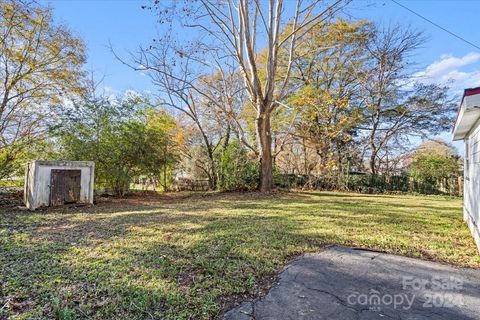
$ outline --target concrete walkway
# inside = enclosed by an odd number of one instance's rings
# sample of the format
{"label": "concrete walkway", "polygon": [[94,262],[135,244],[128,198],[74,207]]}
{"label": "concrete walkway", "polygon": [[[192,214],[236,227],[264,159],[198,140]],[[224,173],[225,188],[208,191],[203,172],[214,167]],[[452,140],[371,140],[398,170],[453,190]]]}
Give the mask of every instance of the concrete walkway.
{"label": "concrete walkway", "polygon": [[320,253],[304,255],[288,265],[279,276],[278,284],[274,286],[266,296],[253,302],[247,302],[225,314],[224,320],[239,320],[266,319],[278,320],[285,319],[326,319],[330,320],[367,319],[441,319],[449,320],[460,319],[480,319],[480,270],[460,269],[441,264],[387,254],[334,246]]}

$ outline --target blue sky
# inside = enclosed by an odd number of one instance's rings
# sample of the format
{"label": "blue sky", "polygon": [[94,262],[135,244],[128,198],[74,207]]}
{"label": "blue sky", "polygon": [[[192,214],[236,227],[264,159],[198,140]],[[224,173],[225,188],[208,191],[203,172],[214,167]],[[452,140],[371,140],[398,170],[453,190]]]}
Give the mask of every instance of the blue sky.
{"label": "blue sky", "polygon": [[[54,7],[56,20],[69,26],[73,32],[85,39],[88,51],[87,69],[99,76],[105,75],[104,86],[113,92],[121,92],[126,90],[147,91],[154,90],[148,78],[128,68],[115,59],[108,48],[110,43],[120,55],[128,57],[128,52],[135,52],[140,44],[148,44],[156,35],[156,18],[151,11],[142,9],[141,6],[149,2],[138,0],[54,0],[40,2]],[[386,25],[399,23],[423,30],[429,39],[415,57],[421,75],[428,81],[441,81],[454,80],[452,86],[454,91],[460,94],[462,89],[467,87],[480,86],[480,51],[432,25],[388,0],[383,1],[367,0],[355,0],[350,6],[348,13],[355,18],[366,18]],[[478,12],[480,12],[480,1],[472,0],[468,1],[398,0],[399,2],[449,30],[480,46],[480,33],[478,29]],[[444,133],[443,138],[450,139],[449,133]],[[456,143],[457,148],[461,149],[461,144]]]}

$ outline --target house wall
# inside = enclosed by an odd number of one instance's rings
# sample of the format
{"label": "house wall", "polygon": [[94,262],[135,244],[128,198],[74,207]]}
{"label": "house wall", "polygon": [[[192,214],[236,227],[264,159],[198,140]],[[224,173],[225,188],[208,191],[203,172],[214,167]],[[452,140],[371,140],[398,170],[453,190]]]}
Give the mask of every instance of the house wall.
{"label": "house wall", "polygon": [[468,224],[477,245],[478,249],[480,253],[480,121],[477,122],[465,139],[464,188],[464,219]]}
{"label": "house wall", "polygon": [[51,169],[62,169],[81,170],[80,197],[80,203],[93,203],[94,181],[94,166],[93,162],[87,161],[35,161],[28,164],[26,171],[25,190],[24,200],[27,207],[33,210],[40,207],[49,205],[50,201],[50,189]]}

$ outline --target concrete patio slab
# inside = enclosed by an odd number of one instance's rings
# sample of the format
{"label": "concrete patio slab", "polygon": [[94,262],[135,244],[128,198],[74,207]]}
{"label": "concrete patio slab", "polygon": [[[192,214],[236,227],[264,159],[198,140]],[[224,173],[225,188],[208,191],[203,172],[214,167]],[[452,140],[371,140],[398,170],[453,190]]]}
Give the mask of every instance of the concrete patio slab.
{"label": "concrete patio slab", "polygon": [[279,276],[277,283],[266,296],[252,302],[246,302],[225,314],[224,320],[242,320],[320,319],[338,320],[359,319],[443,319],[447,320],[462,319],[480,319],[480,270],[456,268],[447,265],[382,253],[337,246],[333,246],[319,253],[303,255],[285,267]]}

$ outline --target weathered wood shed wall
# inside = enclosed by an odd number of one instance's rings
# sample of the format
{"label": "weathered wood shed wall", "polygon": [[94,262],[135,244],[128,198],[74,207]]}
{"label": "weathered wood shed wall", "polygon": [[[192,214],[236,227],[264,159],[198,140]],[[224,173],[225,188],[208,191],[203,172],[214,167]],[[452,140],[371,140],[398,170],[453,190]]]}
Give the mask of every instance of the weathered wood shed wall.
{"label": "weathered wood shed wall", "polygon": [[25,174],[24,197],[24,201],[27,208],[34,210],[40,207],[57,205],[65,203],[93,203],[94,191],[94,162],[90,161],[42,161],[39,160],[28,163]]}

